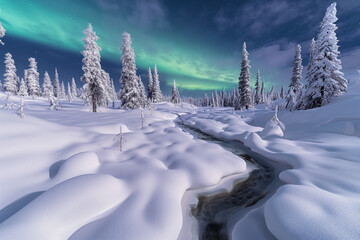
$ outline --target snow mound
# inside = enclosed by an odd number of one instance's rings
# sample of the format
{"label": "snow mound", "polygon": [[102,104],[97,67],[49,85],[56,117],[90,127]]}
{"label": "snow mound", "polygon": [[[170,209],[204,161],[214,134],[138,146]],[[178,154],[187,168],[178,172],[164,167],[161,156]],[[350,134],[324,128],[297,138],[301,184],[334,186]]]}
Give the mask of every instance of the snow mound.
{"label": "snow mound", "polygon": [[119,180],[109,175],[83,175],[66,181],[59,184],[40,195],[19,211],[0,225],[0,239],[27,239],[48,240],[51,235],[51,239],[58,240],[68,239],[72,233],[82,226],[96,219],[112,209],[120,203],[128,196],[129,192],[125,184]]}
{"label": "snow mound", "polygon": [[87,174],[94,173],[96,172],[100,164],[99,165],[99,160],[96,153],[92,152],[83,152],[74,155],[67,159],[67,160],[60,162],[59,161],[60,165],[57,172],[56,172],[56,168],[54,170],[56,173],[54,173],[50,175],[55,175],[55,179],[59,181],[63,181],[67,179],[69,179],[76,176]]}
{"label": "snow mound", "polygon": [[277,108],[275,114],[275,115],[269,120],[265,126],[265,127],[261,132],[260,134],[263,139],[265,138],[274,137],[283,137],[284,135],[283,131],[285,130],[285,125],[278,119],[277,114]]}
{"label": "snow mound", "polygon": [[[360,228],[354,228],[354,225],[348,223],[356,223],[359,219],[358,214],[360,210],[360,206],[358,200],[353,200],[345,196],[341,196],[333,193],[309,186],[305,186],[285,185],[278,189],[277,193],[265,204],[265,216],[266,224],[272,233],[279,239],[357,239],[360,235]],[[314,224],[315,221],[319,224]]]}

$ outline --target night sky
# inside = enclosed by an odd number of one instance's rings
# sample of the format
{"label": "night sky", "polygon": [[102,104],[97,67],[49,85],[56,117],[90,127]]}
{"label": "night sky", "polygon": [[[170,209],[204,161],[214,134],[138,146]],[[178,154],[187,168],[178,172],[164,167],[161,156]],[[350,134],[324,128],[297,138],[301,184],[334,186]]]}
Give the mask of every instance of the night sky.
{"label": "night sky", "polygon": [[[238,78],[240,71],[242,42],[247,41],[253,84],[259,68],[268,89],[273,85],[277,91],[283,85],[288,86],[291,76],[295,45],[299,43],[303,49],[303,65],[307,65],[310,40],[317,35],[319,26],[327,7],[334,1],[320,0],[303,0],[299,1],[281,0],[255,1],[223,0],[174,0],[170,1],[152,0],[8,0],[0,2],[0,20],[7,32],[3,40],[6,46],[0,46],[2,58],[7,51],[12,54],[18,70],[18,75],[22,78],[24,69],[28,64],[27,58],[33,57],[37,59],[41,82],[45,71],[48,70],[53,79],[54,67],[58,68],[60,79],[66,83],[74,76],[80,87],[83,44],[81,40],[83,36],[83,30],[90,22],[100,39],[98,43],[102,49],[102,66],[114,80],[118,89],[121,70],[121,32],[126,31],[132,35],[138,73],[146,80],[146,69],[157,64],[162,89],[165,94],[170,94],[172,81],[175,78],[181,94],[185,96],[199,96],[206,92],[224,87],[228,90],[237,85]],[[357,71],[360,67],[360,0],[342,0],[337,2],[338,15],[337,32],[345,77],[354,81],[360,77]],[[0,65],[0,74],[3,75],[5,65]]]}

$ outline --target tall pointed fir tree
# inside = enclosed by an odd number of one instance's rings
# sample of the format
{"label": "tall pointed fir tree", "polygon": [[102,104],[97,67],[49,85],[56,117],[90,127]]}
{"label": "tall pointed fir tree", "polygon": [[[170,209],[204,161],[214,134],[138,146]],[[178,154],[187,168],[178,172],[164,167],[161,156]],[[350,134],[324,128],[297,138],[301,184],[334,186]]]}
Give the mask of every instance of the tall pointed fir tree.
{"label": "tall pointed fir tree", "polygon": [[145,88],[141,78],[141,75],[139,75],[138,78],[138,82],[140,93],[141,103],[143,108],[145,108],[147,102],[147,98]]}
{"label": "tall pointed fir tree", "polygon": [[285,98],[284,86],[282,85],[280,94],[280,98],[283,99]]}
{"label": "tall pointed fir tree", "polygon": [[[4,29],[0,21],[0,38],[4,37],[5,35],[6,30]],[[3,40],[0,40],[0,44],[3,45],[5,44],[1,41]]]}
{"label": "tall pointed fir tree", "polygon": [[176,85],[175,79],[174,78],[172,90],[172,95],[171,102],[175,104],[181,103],[180,102],[180,95],[178,89]]}
{"label": "tall pointed fir tree", "polygon": [[29,69],[26,70],[26,77],[25,81],[27,84],[28,89],[30,97],[31,96],[40,96],[41,94],[41,90],[39,82],[39,74],[37,70],[37,63],[35,59],[36,58],[29,58]]}
{"label": "tall pointed fir tree", "polygon": [[74,78],[72,78],[71,87],[71,89],[72,97],[75,98],[77,97],[77,88],[76,83]]}
{"label": "tall pointed fir tree", "polygon": [[141,98],[138,83],[138,77],[136,74],[135,56],[133,48],[131,46],[132,41],[129,33],[124,32],[122,35],[123,37],[122,48],[121,46],[122,51],[122,55],[121,59],[122,63],[122,71],[120,81],[121,88],[120,92],[120,96],[122,108],[127,109],[135,109],[141,107]]}
{"label": "tall pointed fir tree", "polygon": [[115,108],[115,101],[119,100],[118,99],[117,93],[116,92],[114,82],[112,78],[111,81],[111,99],[113,108]]}
{"label": "tall pointed fir tree", "polygon": [[248,60],[248,56],[249,54],[246,49],[246,43],[244,42],[243,46],[242,55],[241,70],[239,80],[240,101],[240,108],[244,106],[247,110],[251,105],[251,96],[250,75],[250,61]]}
{"label": "tall pointed fir tree", "polygon": [[66,97],[66,93],[64,83],[62,80],[61,85],[60,98],[63,99]]}
{"label": "tall pointed fir tree", "polygon": [[348,81],[343,76],[341,62],[338,56],[340,52],[338,50],[338,42],[335,31],[338,29],[335,23],[338,20],[336,16],[336,3],[334,2],[328,7],[325,15],[320,25],[320,29],[317,38],[312,58],[313,58],[313,68],[310,72],[311,76],[306,85],[306,90],[303,101],[302,107],[306,109],[320,107],[330,102],[331,99],[347,91],[347,87]]}
{"label": "tall pointed fir tree", "polygon": [[254,104],[259,104],[261,101],[261,95],[260,90],[261,92],[260,81],[261,77],[260,76],[260,72],[258,69],[257,74],[255,86],[254,100]]}
{"label": "tall pointed fir tree", "polygon": [[298,44],[296,47],[295,53],[295,57],[293,63],[293,73],[291,78],[291,82],[290,82],[288,95],[287,97],[286,108],[293,108],[297,107],[293,104],[294,100],[292,99],[295,95],[296,102],[300,101],[300,99],[302,95],[302,85],[301,81],[302,75],[303,66],[302,65],[301,50],[301,46]]}
{"label": "tall pointed fir tree", "polygon": [[68,81],[68,83],[67,86],[68,84],[67,89],[67,93],[68,101],[71,102],[73,101],[73,96],[72,95],[70,83]]}
{"label": "tall pointed fir tree", "polygon": [[58,73],[57,68],[55,68],[55,72],[54,85],[54,96],[58,98],[62,97],[61,96],[61,89],[59,77]]}
{"label": "tall pointed fir tree", "polygon": [[272,87],[269,93],[268,94],[268,98],[270,101],[270,102],[274,100],[275,93],[273,84]]}
{"label": "tall pointed fir tree", "polygon": [[50,77],[47,71],[46,71],[44,75],[43,84],[43,96],[47,98],[54,97],[54,93],[53,88]]}
{"label": "tall pointed fir tree", "polygon": [[265,103],[266,99],[265,90],[265,82],[263,78],[260,92],[261,98],[260,104],[261,103]]}
{"label": "tall pointed fir tree", "polygon": [[20,83],[20,87],[18,92],[18,96],[28,96],[28,91],[27,86],[23,78],[22,78]]}
{"label": "tall pointed fir tree", "polygon": [[108,106],[109,102],[111,102],[112,101],[111,96],[112,93],[111,88],[110,77],[109,73],[108,73],[102,69],[101,72],[102,79],[102,83],[105,89],[104,95],[102,100],[99,105]]}
{"label": "tall pointed fir tree", "polygon": [[310,83],[313,78],[315,68],[315,64],[314,57],[316,49],[316,42],[314,38],[312,38],[309,51],[310,53],[309,61],[307,67],[306,77],[305,78],[306,82],[305,89],[309,88],[308,87],[308,83]]}
{"label": "tall pointed fir tree", "polygon": [[5,59],[4,63],[5,63],[4,83],[4,91],[11,94],[16,95],[19,89],[18,77],[16,74],[16,69],[14,59],[13,61],[12,56],[10,53],[6,53],[5,55]]}
{"label": "tall pointed fir tree", "polygon": [[158,74],[156,64],[154,67],[153,83],[153,87],[152,98],[153,102],[160,102],[164,99],[163,98],[160,87],[159,76]]}
{"label": "tall pointed fir tree", "polygon": [[149,66],[148,73],[148,79],[147,92],[148,90],[147,94],[147,98],[151,101],[152,101],[153,87],[153,79],[151,71],[151,69]]}
{"label": "tall pointed fir tree", "polygon": [[83,89],[84,93],[83,93],[87,101],[91,102],[92,106],[92,111],[95,112],[97,111],[97,105],[103,101],[106,89],[103,84],[101,64],[100,63],[101,60],[100,53],[101,48],[97,44],[96,42],[99,38],[93,30],[93,29],[90,23],[84,31],[85,36],[82,40],[84,43],[84,51],[82,51],[83,59],[82,61],[83,63],[82,69],[84,73],[81,79],[84,83]]}

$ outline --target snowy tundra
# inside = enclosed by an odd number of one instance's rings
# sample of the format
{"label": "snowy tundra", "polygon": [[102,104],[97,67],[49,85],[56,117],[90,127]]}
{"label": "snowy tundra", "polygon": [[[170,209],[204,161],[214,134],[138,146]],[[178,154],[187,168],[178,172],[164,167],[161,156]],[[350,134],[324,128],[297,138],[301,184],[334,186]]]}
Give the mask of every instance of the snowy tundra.
{"label": "snowy tundra", "polygon": [[[275,110],[259,105],[254,111],[250,110],[233,114],[231,109],[204,109],[185,104],[157,103],[154,110],[126,110],[101,108],[99,112],[93,113],[79,100],[69,103],[64,101],[62,111],[50,111],[47,99],[24,97],[24,118],[18,117],[19,97],[13,96],[6,103],[6,94],[0,93],[0,165],[0,239],[75,240],[104,239],[177,239],[184,224],[189,218],[182,198],[187,190],[216,186],[226,176],[235,175],[240,178],[249,173],[246,162],[216,144],[197,139],[180,128],[175,121],[180,117],[187,124],[219,139],[241,141],[252,150],[267,158],[291,166],[280,174],[280,178],[284,183],[267,201],[258,203],[255,208],[238,221],[229,235],[235,239],[360,239],[360,112],[353,107],[360,104],[360,88],[335,99],[332,103],[320,108],[302,111],[280,110],[277,115],[283,126],[270,121]],[[121,152],[119,150],[119,132],[121,127],[123,135]]]}

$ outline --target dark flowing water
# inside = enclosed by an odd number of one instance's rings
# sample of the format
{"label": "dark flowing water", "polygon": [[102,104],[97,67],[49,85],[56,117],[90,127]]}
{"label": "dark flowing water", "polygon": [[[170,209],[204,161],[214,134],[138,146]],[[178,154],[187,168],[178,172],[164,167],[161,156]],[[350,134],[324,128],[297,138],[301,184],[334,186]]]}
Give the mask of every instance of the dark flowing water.
{"label": "dark flowing water", "polygon": [[191,209],[191,214],[197,219],[199,226],[199,239],[206,240],[225,240],[229,239],[228,233],[232,228],[231,224],[229,220],[235,215],[240,216],[244,216],[248,210],[262,199],[269,196],[282,184],[278,179],[278,173],[287,168],[272,161],[267,160],[253,152],[248,148],[244,146],[241,142],[225,141],[217,139],[196,129],[187,126],[180,122],[177,122],[178,126],[195,137],[200,139],[218,144],[225,149],[242,158],[252,165],[255,165],[255,169],[250,173],[248,178],[244,181],[239,182],[232,188],[231,192],[218,194],[211,196],[198,196],[198,204]]}

